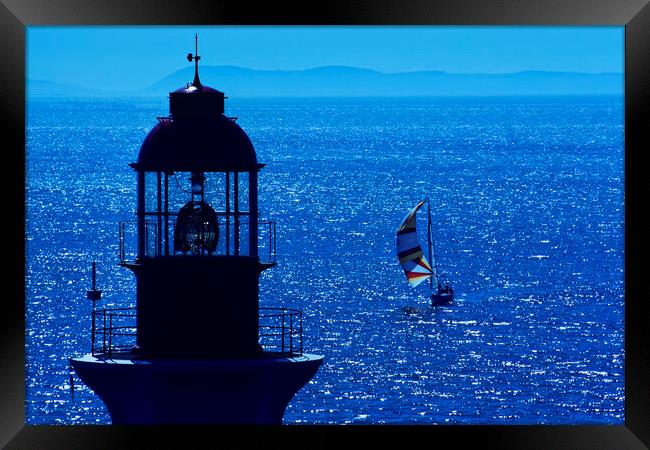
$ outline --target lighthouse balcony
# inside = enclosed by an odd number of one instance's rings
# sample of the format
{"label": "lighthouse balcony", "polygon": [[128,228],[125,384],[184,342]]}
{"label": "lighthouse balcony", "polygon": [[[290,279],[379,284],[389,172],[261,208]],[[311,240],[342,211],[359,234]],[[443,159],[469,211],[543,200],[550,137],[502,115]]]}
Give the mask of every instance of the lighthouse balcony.
{"label": "lighthouse balcony", "polygon": [[[210,252],[204,250],[200,253],[211,256],[258,256],[261,264],[267,267],[274,266],[276,262],[277,226],[275,221],[265,220],[258,221],[256,245],[248,245],[250,241],[250,222],[243,217],[235,221],[230,213],[216,212],[220,229],[209,238],[216,240],[216,244]],[[170,213],[168,217],[145,221],[144,232],[144,252],[143,257],[156,257],[174,255],[194,254],[190,252],[175,249],[174,232],[176,224],[176,216]],[[120,264],[128,266],[136,263],[138,255],[137,220],[119,222],[119,254]],[[252,255],[250,249],[256,249],[257,255]]]}
{"label": "lighthouse balcony", "polygon": [[[133,307],[123,308],[99,309],[92,312],[91,345],[92,356],[114,358],[125,357],[132,358],[137,355],[136,339],[137,335],[137,309]],[[296,309],[280,308],[259,308],[259,314],[258,329],[259,343],[262,350],[261,356],[271,355],[276,356],[299,356],[303,354],[303,330],[302,311]],[[228,343],[214,341],[213,346],[229,345]]]}

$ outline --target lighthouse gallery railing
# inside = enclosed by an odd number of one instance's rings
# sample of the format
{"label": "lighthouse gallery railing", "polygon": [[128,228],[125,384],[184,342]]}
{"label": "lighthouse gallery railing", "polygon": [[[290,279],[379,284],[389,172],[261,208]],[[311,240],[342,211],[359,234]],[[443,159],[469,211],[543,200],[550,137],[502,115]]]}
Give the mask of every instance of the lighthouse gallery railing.
{"label": "lighthouse gallery railing", "polygon": [[[123,308],[101,309],[92,311],[91,339],[92,345],[91,350],[92,356],[109,356],[119,353],[128,353],[134,348],[136,337],[136,307]],[[299,355],[303,354],[303,331],[302,314],[301,310],[282,308],[260,308],[258,330],[259,342],[265,352],[276,352],[284,354]]]}

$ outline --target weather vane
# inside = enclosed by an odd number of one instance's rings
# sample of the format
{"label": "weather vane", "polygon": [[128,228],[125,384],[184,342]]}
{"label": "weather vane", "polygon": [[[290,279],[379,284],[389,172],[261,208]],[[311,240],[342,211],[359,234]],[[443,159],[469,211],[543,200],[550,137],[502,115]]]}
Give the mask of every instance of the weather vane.
{"label": "weather vane", "polygon": [[192,84],[195,86],[201,86],[198,73],[198,62],[201,58],[198,54],[198,35],[196,32],[195,37],[195,54],[193,55],[192,53],[188,53],[187,58],[189,62],[195,61],[195,75],[194,80]]}

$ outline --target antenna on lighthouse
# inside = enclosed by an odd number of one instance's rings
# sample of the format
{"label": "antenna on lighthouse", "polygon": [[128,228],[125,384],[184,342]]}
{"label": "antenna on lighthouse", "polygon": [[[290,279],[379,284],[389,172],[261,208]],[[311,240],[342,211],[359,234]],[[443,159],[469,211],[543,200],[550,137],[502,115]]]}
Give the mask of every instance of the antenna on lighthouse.
{"label": "antenna on lighthouse", "polygon": [[96,328],[96,302],[101,299],[101,290],[96,289],[96,263],[97,262],[93,261],[92,266],[92,289],[87,291],[87,298],[92,301],[92,312],[91,335],[91,348],[95,347],[94,346],[94,339]]}
{"label": "antenna on lighthouse", "polygon": [[92,289],[87,291],[87,298],[93,302],[93,311],[95,311],[96,302],[101,299],[101,290],[96,289],[96,263],[97,262],[93,261],[92,266]]}

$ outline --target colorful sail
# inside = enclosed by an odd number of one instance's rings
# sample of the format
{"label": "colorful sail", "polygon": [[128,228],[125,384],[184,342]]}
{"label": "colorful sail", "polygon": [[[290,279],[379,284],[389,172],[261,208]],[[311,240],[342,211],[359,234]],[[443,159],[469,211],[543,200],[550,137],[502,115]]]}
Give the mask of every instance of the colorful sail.
{"label": "colorful sail", "polygon": [[401,266],[405,273],[407,279],[411,286],[415,287],[433,275],[432,268],[425,258],[417,236],[416,225],[416,212],[423,206],[426,201],[422,201],[415,206],[407,215],[398,229],[396,235],[396,239],[397,255]]}

